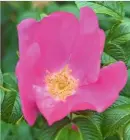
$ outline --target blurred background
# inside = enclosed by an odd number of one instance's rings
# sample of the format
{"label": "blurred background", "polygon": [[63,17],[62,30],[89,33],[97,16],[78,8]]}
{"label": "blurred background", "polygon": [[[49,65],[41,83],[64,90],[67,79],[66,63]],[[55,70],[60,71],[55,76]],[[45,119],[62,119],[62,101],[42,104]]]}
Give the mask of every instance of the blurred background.
{"label": "blurred background", "polygon": [[[79,10],[76,5],[74,1],[69,1],[63,2],[65,1],[51,2],[44,1],[42,2],[35,2],[37,1],[29,2],[23,2],[25,1],[18,2],[12,1],[14,2],[8,1],[10,2],[1,2],[1,67],[2,73],[8,73],[13,72],[15,71],[15,67],[18,59],[18,40],[17,31],[16,27],[19,22],[26,18],[34,18],[38,20],[42,19],[44,16],[55,11],[67,11],[73,13],[77,16],[78,19],[79,15]],[[40,135],[41,131],[42,130],[38,131],[37,126],[39,129],[41,125],[43,128],[43,119],[39,120],[38,121],[38,125],[36,122],[35,127],[29,127],[25,122],[23,119],[23,116],[16,122],[11,123],[13,124],[5,123],[10,121],[5,120],[5,122],[2,121],[1,124],[2,129],[1,132],[2,140],[39,140],[43,138],[41,137],[37,137]],[[101,28],[105,30],[107,34],[107,30],[111,28],[115,21],[108,16],[102,15],[104,14],[98,14],[98,17]],[[130,18],[130,8],[128,4],[127,6],[127,2],[124,2],[125,9],[125,13],[128,18]],[[118,138],[117,136],[113,136],[113,140],[117,140]],[[2,118],[7,118],[8,114],[4,114],[6,115]],[[112,140],[112,137],[109,139]],[[20,116],[22,115],[21,113]],[[17,125],[12,125],[15,124]]]}

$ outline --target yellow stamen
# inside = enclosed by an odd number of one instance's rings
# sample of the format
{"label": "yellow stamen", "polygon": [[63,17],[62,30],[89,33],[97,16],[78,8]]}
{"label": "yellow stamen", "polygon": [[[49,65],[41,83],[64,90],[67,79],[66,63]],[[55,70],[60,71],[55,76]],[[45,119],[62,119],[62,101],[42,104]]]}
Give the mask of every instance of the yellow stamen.
{"label": "yellow stamen", "polygon": [[45,78],[45,82],[47,86],[48,91],[51,95],[53,97],[57,99],[64,100],[69,96],[73,94],[74,94],[75,91],[78,85],[78,79],[76,79],[71,75],[72,71],[72,69],[71,71],[68,67],[68,65],[66,66],[60,71],[56,73],[51,73],[47,71],[47,74]]}

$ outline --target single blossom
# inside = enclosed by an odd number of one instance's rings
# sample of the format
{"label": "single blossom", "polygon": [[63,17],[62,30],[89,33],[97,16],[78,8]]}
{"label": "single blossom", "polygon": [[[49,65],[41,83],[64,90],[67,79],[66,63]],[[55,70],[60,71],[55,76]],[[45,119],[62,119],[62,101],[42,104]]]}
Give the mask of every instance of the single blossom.
{"label": "single blossom", "polygon": [[41,21],[37,21],[31,18],[23,20],[17,27],[18,31],[19,47],[20,57],[16,69],[16,74],[18,79],[18,83],[22,108],[23,113],[25,118],[30,125],[33,125],[39,112],[45,117],[50,125],[57,121],[62,119],[66,116],[71,112],[90,109],[98,112],[102,112],[114,103],[125,84],[127,79],[127,70],[124,62],[120,61],[102,68],[100,67],[101,57],[103,51],[105,39],[105,35],[103,30],[99,26],[97,17],[93,10],[88,7],[84,7],[80,9],[80,19],[78,20],[73,14],[66,12],[55,12],[46,17],[44,17]]}

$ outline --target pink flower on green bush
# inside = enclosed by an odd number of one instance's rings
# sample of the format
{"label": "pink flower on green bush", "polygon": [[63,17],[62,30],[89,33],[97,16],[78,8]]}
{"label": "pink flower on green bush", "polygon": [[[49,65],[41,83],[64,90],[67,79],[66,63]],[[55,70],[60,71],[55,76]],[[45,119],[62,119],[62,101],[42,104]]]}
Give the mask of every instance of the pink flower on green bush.
{"label": "pink flower on green bush", "polygon": [[34,19],[26,19],[21,22],[17,27],[18,31],[19,47],[20,57],[16,69],[16,74],[18,79],[18,83],[22,108],[23,113],[25,118],[30,125],[33,125],[39,112],[45,117],[50,125],[57,121],[62,119],[70,113],[73,112],[83,110],[94,110],[98,112],[102,112],[114,103],[118,97],[120,92],[124,86],[126,82],[127,78],[127,71],[126,67],[124,63],[120,61],[101,68],[101,58],[103,51],[105,39],[105,35],[103,30],[99,26],[97,17],[93,10],[87,7],[85,7],[80,9],[80,17],[78,20],[73,14],[66,12],[55,12],[42,19],[41,21],[37,21]]}

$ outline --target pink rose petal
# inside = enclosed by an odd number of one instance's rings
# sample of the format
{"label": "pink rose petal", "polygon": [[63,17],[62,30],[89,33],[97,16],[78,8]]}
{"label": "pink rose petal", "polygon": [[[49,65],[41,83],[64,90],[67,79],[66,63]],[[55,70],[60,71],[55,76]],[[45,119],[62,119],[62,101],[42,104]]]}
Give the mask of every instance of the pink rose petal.
{"label": "pink rose petal", "polygon": [[[105,67],[101,69],[100,73],[99,78],[96,82],[85,86],[81,86],[77,92],[81,94],[80,95],[79,97],[77,96],[77,101],[75,98],[75,102],[78,102],[77,106],[74,106],[73,110],[86,109],[84,108],[89,109],[93,106],[94,108],[91,110],[97,110],[95,111],[101,112],[103,111],[113,104],[119,96],[119,93],[125,85],[127,80],[127,71],[126,67],[124,63],[120,61]],[[78,99],[82,101],[79,103]],[[84,96],[84,101],[83,99]]]}
{"label": "pink rose petal", "polygon": [[[104,47],[105,35],[104,31],[99,28],[97,17],[93,10],[87,7],[85,7],[80,10],[80,21],[72,14],[67,12],[55,12],[46,17],[39,22],[33,19],[28,19],[24,20],[17,26],[18,32],[19,45],[20,57],[16,67],[16,75],[18,79],[18,83],[22,108],[23,113],[25,118],[30,125],[33,125],[39,112],[45,117],[50,125],[57,121],[61,120],[71,112],[80,110],[84,110],[88,109],[95,110],[101,112],[108,108],[118,97],[120,92],[126,83],[127,77],[127,70],[125,64],[121,61],[100,69],[100,65],[101,57]],[[74,78],[79,80],[79,84],[75,92],[64,101],[58,99],[54,99],[48,91],[47,88],[48,85],[45,82],[45,76],[47,75],[47,71],[54,73],[58,72],[64,68],[67,64],[72,71],[72,75]]]}

